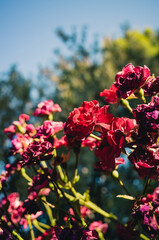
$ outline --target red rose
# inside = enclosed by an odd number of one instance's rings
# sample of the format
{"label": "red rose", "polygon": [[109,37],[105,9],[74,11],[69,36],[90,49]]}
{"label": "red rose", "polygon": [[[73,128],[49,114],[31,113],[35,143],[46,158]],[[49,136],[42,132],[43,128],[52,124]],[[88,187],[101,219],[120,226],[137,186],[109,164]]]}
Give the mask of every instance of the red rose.
{"label": "red rose", "polygon": [[96,124],[96,121],[99,109],[99,103],[95,100],[92,101],[88,102],[84,101],[81,107],[73,109],[75,110],[70,113],[70,114],[67,121],[66,122],[64,127],[65,133],[66,134],[68,138],[74,138],[79,141],[80,141],[86,138],[93,130]]}

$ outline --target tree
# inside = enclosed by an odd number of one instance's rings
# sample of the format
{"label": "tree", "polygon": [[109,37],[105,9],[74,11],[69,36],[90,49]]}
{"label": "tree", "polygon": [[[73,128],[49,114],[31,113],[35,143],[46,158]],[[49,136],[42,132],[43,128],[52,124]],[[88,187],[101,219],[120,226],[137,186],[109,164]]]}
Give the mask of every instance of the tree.
{"label": "tree", "polygon": [[96,38],[90,47],[88,46],[87,39],[87,29],[83,28],[80,36],[79,37],[75,30],[70,34],[65,33],[63,29],[58,29],[57,34],[58,36],[63,42],[67,48],[68,52],[67,56],[64,56],[60,51],[56,51],[58,58],[58,62],[54,65],[53,70],[47,69],[47,71],[42,70],[46,77],[50,79],[54,82],[56,89],[54,101],[58,102],[65,109],[63,113],[63,119],[65,120],[69,112],[73,110],[74,107],[78,107],[84,101],[86,95],[88,101],[94,99],[102,101],[99,93],[110,86],[114,81],[116,73],[120,71],[126,64],[130,62],[135,65],[146,65],[152,69],[152,73],[159,74],[158,66],[159,64],[159,50],[158,46],[159,38],[159,33],[150,29],[146,29],[142,32],[125,28],[122,38],[113,39],[106,37],[101,48]]}

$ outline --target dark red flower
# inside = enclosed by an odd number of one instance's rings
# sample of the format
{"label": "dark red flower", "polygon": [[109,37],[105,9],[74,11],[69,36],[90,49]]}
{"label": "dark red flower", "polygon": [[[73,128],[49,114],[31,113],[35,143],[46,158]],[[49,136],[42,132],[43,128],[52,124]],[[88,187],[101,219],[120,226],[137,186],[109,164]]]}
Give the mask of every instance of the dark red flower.
{"label": "dark red flower", "polygon": [[143,146],[139,146],[129,155],[129,159],[133,164],[135,169],[141,177],[149,176],[150,178],[155,179],[156,179],[159,173],[159,153],[158,148],[152,148]]}
{"label": "dark red flower", "polygon": [[152,194],[147,194],[147,196],[138,201],[134,204],[132,215],[138,222],[139,220],[144,230],[150,235],[152,239],[159,237],[159,230],[158,226],[159,226],[158,220],[159,214],[158,210],[159,206],[159,187],[157,187]]}
{"label": "dark red flower", "polygon": [[44,141],[38,140],[40,141],[35,141],[30,144],[26,150],[22,155],[23,159],[22,164],[22,166],[27,165],[36,164],[38,162],[43,160],[47,160],[51,159],[53,155],[52,154],[53,147],[51,143],[48,141]]}
{"label": "dark red flower", "polygon": [[139,66],[134,67],[131,63],[130,63],[123,68],[121,72],[118,72],[115,78],[116,81],[115,84],[114,84],[117,89],[117,96],[120,98],[126,98],[136,91],[138,89],[143,86],[146,80],[150,75],[150,71],[148,67],[146,66],[143,67]]}
{"label": "dark red flower", "polygon": [[150,77],[143,87],[143,88],[145,95],[149,96],[153,96],[159,93],[159,76],[155,77],[157,78],[153,77]]}
{"label": "dark red flower", "polygon": [[[32,181],[33,179],[32,184],[28,189],[28,193],[34,192],[34,191],[38,193],[41,189],[47,187],[47,186],[49,182],[49,175],[52,174],[52,170],[51,169],[48,173],[40,173],[35,176],[33,176]],[[46,171],[47,172],[47,168]]]}
{"label": "dark red flower", "polygon": [[149,138],[149,141],[152,143],[156,142],[158,137],[159,127],[159,97],[153,97],[151,102],[149,103],[151,104],[144,104],[138,105],[136,109],[133,110],[134,116],[137,122],[138,125],[139,123],[138,136],[142,139]]}
{"label": "dark red flower", "polygon": [[109,88],[111,89],[106,89],[102,92],[100,92],[100,96],[102,97],[106,97],[105,101],[112,104],[117,103],[117,89],[114,84]]}

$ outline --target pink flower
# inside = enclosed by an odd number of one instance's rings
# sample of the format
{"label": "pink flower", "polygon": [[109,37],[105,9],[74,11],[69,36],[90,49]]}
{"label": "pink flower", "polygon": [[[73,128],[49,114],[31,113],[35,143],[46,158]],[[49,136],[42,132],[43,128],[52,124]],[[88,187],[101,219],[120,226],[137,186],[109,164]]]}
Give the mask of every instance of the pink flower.
{"label": "pink flower", "polygon": [[32,140],[29,136],[20,134],[17,133],[16,136],[17,137],[12,140],[11,141],[13,147],[12,152],[16,153],[20,153],[21,154],[25,151],[28,146],[32,141]]}
{"label": "pink flower", "polygon": [[55,103],[51,100],[47,100],[38,104],[38,109],[37,107],[34,113],[34,116],[38,116],[49,115],[52,113],[57,112],[61,112],[62,110],[58,104],[53,104]]}
{"label": "pink flower", "polygon": [[29,115],[25,114],[20,114],[19,119],[20,123],[22,124],[26,122],[27,121],[29,121],[30,117]]}
{"label": "pink flower", "polygon": [[81,206],[80,209],[81,217],[85,218],[90,216],[92,213],[92,211],[85,206]]}
{"label": "pink flower", "polygon": [[36,128],[37,132],[35,136],[35,137],[39,137],[48,138],[51,136],[52,136],[56,134],[63,129],[64,125],[63,122],[56,122],[48,120],[47,120],[45,121],[44,121],[43,125]]}
{"label": "pink flower", "polygon": [[54,140],[54,144],[53,145],[56,149],[61,147],[62,146],[67,146],[67,141],[66,136],[64,136],[60,139],[59,139],[55,137]]}
{"label": "pink flower", "polygon": [[92,222],[89,226],[89,230],[98,230],[105,234],[106,233],[108,228],[108,224],[106,223],[103,224],[102,221],[96,221]]}
{"label": "pink flower", "polygon": [[4,129],[4,133],[15,133],[16,129],[15,125],[10,125],[9,127]]}

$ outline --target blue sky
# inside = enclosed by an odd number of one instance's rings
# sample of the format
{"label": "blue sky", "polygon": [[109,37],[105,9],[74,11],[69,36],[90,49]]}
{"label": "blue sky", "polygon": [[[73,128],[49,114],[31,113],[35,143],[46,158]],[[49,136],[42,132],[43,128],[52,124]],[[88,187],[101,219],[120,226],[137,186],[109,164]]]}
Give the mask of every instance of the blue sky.
{"label": "blue sky", "polygon": [[53,50],[57,48],[62,48],[63,46],[59,39],[56,36],[55,32],[58,27],[62,27],[66,31],[71,32],[72,27],[76,26],[79,31],[84,25],[88,26],[89,39],[93,38],[96,33],[101,41],[105,36],[118,37],[121,33],[120,26],[127,21],[133,29],[138,29],[142,31],[145,27],[150,27],[153,29],[159,29],[159,0],[135,0],[131,1],[125,0],[79,0],[81,1],[73,0],[0,0],[0,31],[1,35],[0,40],[0,72],[8,71],[12,64],[16,63],[20,72],[27,76],[35,75],[38,70],[38,66],[46,66],[55,60],[55,56],[53,54]]}

